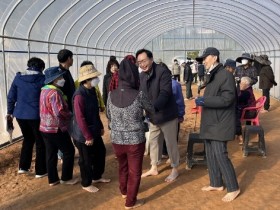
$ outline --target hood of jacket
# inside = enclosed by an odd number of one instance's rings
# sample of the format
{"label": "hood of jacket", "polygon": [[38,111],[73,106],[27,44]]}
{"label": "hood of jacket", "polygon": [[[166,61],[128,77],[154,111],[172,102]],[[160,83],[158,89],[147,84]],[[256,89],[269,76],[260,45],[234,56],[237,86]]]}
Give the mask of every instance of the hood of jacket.
{"label": "hood of jacket", "polygon": [[44,74],[40,73],[34,74],[28,74],[24,72],[17,72],[16,77],[18,77],[18,79],[23,81],[25,82],[32,83],[36,83],[40,81],[45,78]]}

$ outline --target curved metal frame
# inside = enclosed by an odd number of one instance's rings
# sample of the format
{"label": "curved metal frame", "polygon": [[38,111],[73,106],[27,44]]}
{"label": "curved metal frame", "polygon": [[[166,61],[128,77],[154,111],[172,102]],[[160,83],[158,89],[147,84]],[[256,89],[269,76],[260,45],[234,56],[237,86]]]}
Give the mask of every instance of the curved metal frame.
{"label": "curved metal frame", "polygon": [[[260,40],[260,38],[253,33],[250,34],[259,41],[256,42],[260,44],[261,44],[264,50],[266,49],[264,44],[263,46],[262,44],[262,40]],[[129,35],[129,31],[125,31],[126,34],[122,36],[121,36],[123,40],[125,40],[126,43],[128,41],[127,37],[131,36]],[[151,26],[155,24],[151,24],[153,23],[148,20],[151,19],[155,19],[154,17],[150,17],[149,19],[146,19],[141,22],[146,22],[147,20]],[[235,25],[239,25],[239,26],[241,25],[236,23],[239,21],[233,22],[232,19],[234,18],[229,19],[230,23],[231,21],[233,26],[233,29]],[[165,11],[164,16],[160,17],[158,13],[157,15],[157,19],[166,17],[166,13],[167,14]],[[138,23],[139,24],[130,29],[131,32],[132,30],[133,29],[137,27],[141,27],[138,25],[142,25]],[[116,47],[116,49],[118,45],[124,46],[123,45],[123,43],[118,44],[121,40],[117,43]],[[214,18],[214,15],[208,14],[207,18],[209,18],[209,16],[213,16]],[[138,34],[137,31],[132,31],[136,34]],[[245,26],[248,28],[250,28],[250,25]],[[218,20],[221,20],[220,17],[217,17]],[[246,31],[246,28],[243,29]],[[171,11],[170,11],[171,13],[173,12]],[[227,25],[226,22],[225,25]],[[253,29],[250,30],[253,31]],[[225,15],[224,18],[225,20]],[[215,14],[214,12],[213,14]],[[137,39],[136,37],[135,39]],[[210,27],[211,29],[211,26]]]}
{"label": "curved metal frame", "polygon": [[[96,36],[96,31],[103,30],[98,35],[93,48],[102,45],[109,45],[109,50],[130,51],[135,51],[134,47],[138,45],[145,45],[144,40],[147,41],[158,36],[158,30],[153,30],[161,28],[165,24],[169,24],[169,20],[160,23],[155,20],[170,18],[174,21],[179,20],[183,22],[179,26],[186,23],[193,17],[193,26],[201,25],[205,28],[229,28],[225,31],[221,30],[219,31],[230,37],[250,51],[254,50],[260,52],[273,50],[276,44],[279,49],[280,42],[274,34],[279,34],[277,30],[280,23],[267,14],[267,10],[276,16],[280,16],[275,12],[271,6],[261,10],[264,5],[255,0],[250,0],[251,4],[244,2],[213,0],[211,2],[206,0],[198,2],[194,1],[173,0],[159,1],[130,1],[117,9],[112,7],[122,0],[113,1],[93,16],[79,31],[74,43],[77,45],[81,37],[86,41],[86,46],[87,52],[91,43],[92,37]],[[80,19],[94,8],[97,3],[98,5],[101,1],[96,2],[76,19],[67,30],[65,33],[63,44],[67,45],[68,37],[72,35],[71,31],[77,26]],[[82,0],[76,0],[56,18],[56,23],[51,26],[47,37],[49,41],[55,27],[69,11],[77,5]],[[29,26],[27,40],[32,36],[32,30],[39,18],[50,6],[55,0],[50,0],[45,7],[40,10]],[[107,10],[113,11],[93,29],[89,35],[89,29],[93,27],[90,23],[94,21],[96,17]],[[25,0],[21,0],[16,2],[9,14],[5,19],[2,29],[2,36],[10,18],[18,6]],[[157,33],[149,34],[149,38],[145,39],[142,32],[137,27],[145,27],[146,31],[154,31]],[[178,11],[190,12],[186,15],[182,15],[179,19],[171,13],[178,14]],[[135,8],[124,13],[121,11],[135,3]],[[121,31],[113,38],[114,34],[118,29],[125,26],[123,31]],[[176,28],[168,25],[164,30],[171,30]],[[115,15],[119,15],[116,20],[110,21]],[[131,16],[127,20],[124,19],[127,15]],[[242,30],[234,30],[230,28],[238,28]],[[272,4],[280,5],[277,1]],[[215,22],[210,24],[209,19]],[[260,30],[255,34],[256,28]],[[257,12],[260,16],[254,16]],[[131,15],[134,11],[136,15]],[[160,32],[166,32],[161,29]],[[144,15],[140,16],[141,12]],[[265,20],[261,19],[263,16]],[[156,25],[152,23],[159,23]],[[215,14],[221,14],[220,16]]]}
{"label": "curved metal frame", "polygon": [[[128,45],[130,40],[133,40],[132,37],[136,40],[138,39],[134,36],[144,36],[142,37],[149,36],[145,34],[141,34],[141,32],[138,28],[136,31],[133,31],[133,34],[136,34],[134,35],[130,34],[126,34],[128,35],[126,36],[131,38],[126,38],[125,36],[123,36],[123,40],[125,38],[126,45],[123,44],[125,43],[117,43],[120,45],[124,47],[124,48]],[[162,24],[162,17],[160,16],[156,17],[158,18],[153,18],[150,20],[148,20],[151,25]],[[185,21],[184,17],[180,17],[175,19],[179,20],[182,19],[182,21]],[[240,43],[240,40],[238,39],[234,39],[239,43]],[[169,20],[170,21],[174,20],[173,21],[174,23],[175,18]],[[207,26],[207,28],[212,28],[212,26]],[[169,18],[168,17],[165,13],[165,17]],[[135,41],[131,41],[133,42],[131,43],[135,43]],[[155,37],[156,36],[152,36],[151,38]],[[244,26],[240,26],[241,28]],[[172,14],[171,15],[170,17],[172,17]],[[168,21],[163,22],[165,23]],[[253,36],[255,35],[253,34],[252,34]],[[230,21],[232,20],[227,20]],[[257,38],[259,37],[254,37]],[[117,45],[116,48],[118,47]],[[170,12],[172,13],[172,11]],[[136,27],[138,27],[137,25]],[[130,32],[126,32],[128,33]],[[209,20],[209,17],[208,18]],[[175,27],[174,28],[175,30]]]}

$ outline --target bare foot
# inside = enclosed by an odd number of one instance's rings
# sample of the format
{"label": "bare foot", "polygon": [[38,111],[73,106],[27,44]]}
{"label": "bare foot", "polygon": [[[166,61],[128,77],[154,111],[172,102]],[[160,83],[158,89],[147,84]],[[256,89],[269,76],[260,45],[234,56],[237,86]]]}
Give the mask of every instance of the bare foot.
{"label": "bare foot", "polygon": [[206,192],[211,191],[223,191],[224,189],[223,185],[222,187],[215,187],[209,186],[205,186],[200,190],[204,191],[208,191]]}
{"label": "bare foot", "polygon": [[226,202],[230,202],[236,198],[240,193],[240,189],[237,190],[232,192],[227,193],[222,199],[222,201]]}
{"label": "bare foot", "polygon": [[101,178],[97,180],[92,180],[92,183],[108,183],[112,180],[109,179]]}
{"label": "bare foot", "polygon": [[178,171],[176,170],[178,169],[172,169],[172,171],[170,175],[164,180],[167,182],[172,182],[176,180],[179,175]]}
{"label": "bare foot", "polygon": [[129,207],[125,206],[125,209],[133,209],[141,206],[144,205],[145,201],[144,203],[144,200],[137,200],[135,204],[134,205],[134,206]]}
{"label": "bare foot", "polygon": [[243,139],[242,135],[240,135],[238,136],[239,144],[239,145],[243,145]]}
{"label": "bare foot", "polygon": [[91,185],[87,187],[82,187],[83,189],[91,193],[94,193],[100,190],[94,186]]}
{"label": "bare foot", "polygon": [[158,171],[154,169],[151,169],[145,173],[144,173],[141,175],[142,179],[143,177],[154,176],[158,175]]}
{"label": "bare foot", "polygon": [[79,179],[77,178],[73,178],[73,179],[66,181],[60,180],[60,183],[63,184],[70,185],[74,185],[78,183],[79,181]]}

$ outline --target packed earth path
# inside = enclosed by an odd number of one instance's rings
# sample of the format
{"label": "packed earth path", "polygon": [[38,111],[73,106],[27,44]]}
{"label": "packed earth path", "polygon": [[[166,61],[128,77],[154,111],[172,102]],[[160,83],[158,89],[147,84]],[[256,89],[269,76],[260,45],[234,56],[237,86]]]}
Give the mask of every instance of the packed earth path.
{"label": "packed earth path", "polygon": [[[280,128],[280,102],[272,98],[271,101],[271,107],[269,112],[260,114],[260,120],[265,132],[265,138],[267,153],[267,157],[264,158],[256,153],[249,153],[248,157],[244,157],[237,140],[229,142],[228,148],[230,157],[235,168],[241,190],[240,196],[235,200],[229,203],[224,203],[221,199],[226,194],[226,190],[219,192],[205,192],[201,191],[202,187],[209,184],[207,168],[205,165],[194,165],[191,170],[186,170],[186,151],[189,132],[199,132],[200,114],[197,115],[196,127],[194,130],[195,119],[196,115],[189,112],[194,105],[194,100],[185,100],[186,108],[186,114],[184,122],[181,126],[178,147],[179,145],[180,157],[179,176],[177,180],[171,183],[166,183],[164,180],[168,175],[170,171],[170,165],[166,164],[166,158],[159,166],[159,175],[151,177],[142,178],[138,198],[145,199],[145,204],[137,209],[154,210],[188,210],[209,209],[213,210],[224,209],[238,209],[242,210],[249,209],[259,209],[263,210],[268,209],[280,209]],[[17,175],[17,168],[21,146],[21,142],[12,145],[6,148],[0,150],[0,209],[33,209],[31,210],[43,209],[62,210],[81,209],[86,210],[90,209],[115,210],[124,209],[125,202],[120,193],[118,186],[118,165],[114,155],[112,149],[107,128],[107,120],[105,114],[101,112],[101,116],[105,129],[104,141],[107,149],[106,166],[104,177],[112,179],[111,183],[101,183],[95,184],[100,190],[96,193],[89,193],[82,189],[81,185],[77,184],[72,186],[59,185],[51,187],[48,184],[47,177],[39,179],[35,179],[34,168],[34,161],[33,161],[30,175]],[[150,157],[144,156],[143,170],[149,169]],[[75,158],[74,176],[79,177],[78,157]],[[260,91],[254,91],[256,98],[261,97]],[[191,85],[195,94],[197,90],[197,85]],[[257,140],[257,136],[252,136],[252,140]],[[61,173],[61,164],[58,163],[59,170]],[[185,94],[185,88],[183,87],[184,96]]]}

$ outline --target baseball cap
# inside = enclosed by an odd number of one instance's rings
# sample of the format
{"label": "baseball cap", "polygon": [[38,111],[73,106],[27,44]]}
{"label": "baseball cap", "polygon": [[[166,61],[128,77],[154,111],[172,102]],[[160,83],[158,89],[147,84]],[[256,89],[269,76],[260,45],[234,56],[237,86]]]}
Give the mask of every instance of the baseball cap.
{"label": "baseball cap", "polygon": [[196,61],[201,62],[209,55],[219,56],[220,52],[215,48],[213,47],[209,47],[207,48],[203,51],[202,55],[196,58]]}

